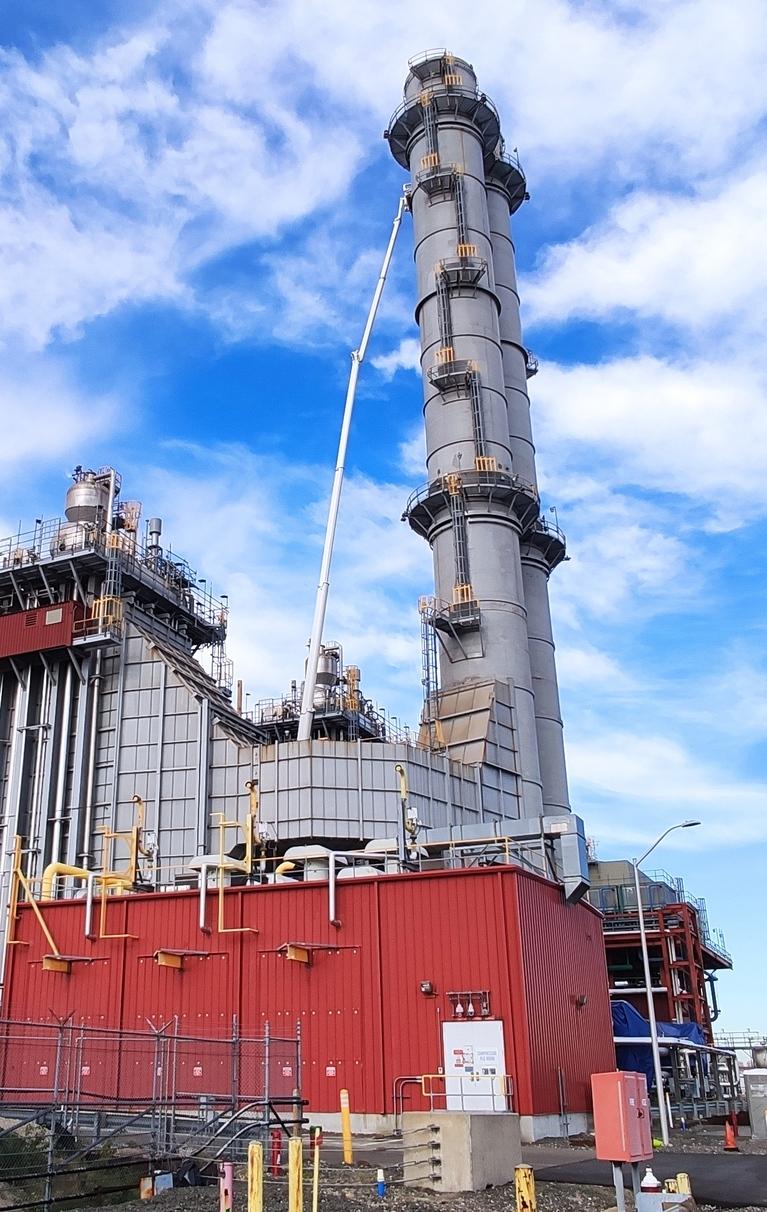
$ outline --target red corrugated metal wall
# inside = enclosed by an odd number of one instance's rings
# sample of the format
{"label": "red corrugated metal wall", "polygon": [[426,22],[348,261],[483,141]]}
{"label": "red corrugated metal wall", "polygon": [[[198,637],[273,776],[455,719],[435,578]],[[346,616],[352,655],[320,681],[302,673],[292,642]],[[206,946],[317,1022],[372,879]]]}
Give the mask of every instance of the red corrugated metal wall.
{"label": "red corrugated metal wall", "polygon": [[[182,1032],[215,1037],[228,1035],[235,1014],[243,1036],[261,1034],[267,1021],[273,1035],[293,1036],[297,1020],[301,1025],[304,1063],[303,1086],[312,1111],[336,1111],[339,1088],[348,1087],[355,1112],[391,1113],[393,1083],[398,1076],[437,1072],[443,1064],[441,1023],[452,1015],[448,993],[457,990],[489,990],[492,1017],[504,1020],[507,1069],[514,1079],[516,1109],[526,1115],[558,1112],[556,1066],[564,1068],[571,1112],[589,1108],[589,1073],[614,1067],[606,972],[599,917],[585,905],[565,906],[558,888],[516,868],[496,868],[363,879],[338,883],[338,928],[328,922],[327,884],[315,883],[229,890],[226,895],[226,927],[248,927],[249,933],[219,933],[216,927],[216,895],[210,893],[207,934],[198,929],[198,896],[189,892],[110,898],[106,932],[124,937],[85,940],[83,902],[56,902],[44,910],[60,953],[92,960],[73,964],[71,975],[43,972],[40,959],[47,948],[31,911],[21,907],[16,936],[23,944],[11,948],[3,1011],[8,1019],[42,1021],[71,1013],[90,1024],[138,1031],[178,1014]],[[153,957],[158,949],[206,953],[186,958],[183,971],[159,967]],[[287,943],[303,943],[313,947],[310,966],[287,960],[279,949]],[[419,987],[426,980],[435,987],[436,996],[424,996]],[[410,1087],[408,1107],[419,1107]]]}
{"label": "red corrugated metal wall", "polygon": [[[76,604],[72,601],[55,605],[45,606],[0,616],[0,659],[27,653],[69,646],[72,642],[74,621],[76,616]],[[81,606],[77,614],[82,615]]]}
{"label": "red corrugated metal wall", "polygon": [[514,889],[518,898],[520,930],[525,956],[523,975],[532,1081],[531,1101],[536,1113],[558,1112],[560,1099],[557,1068],[561,1069],[567,1108],[572,1111],[590,1104],[590,1074],[616,1068],[609,1001],[606,962],[600,916],[586,905],[568,905],[553,885],[518,879]]}

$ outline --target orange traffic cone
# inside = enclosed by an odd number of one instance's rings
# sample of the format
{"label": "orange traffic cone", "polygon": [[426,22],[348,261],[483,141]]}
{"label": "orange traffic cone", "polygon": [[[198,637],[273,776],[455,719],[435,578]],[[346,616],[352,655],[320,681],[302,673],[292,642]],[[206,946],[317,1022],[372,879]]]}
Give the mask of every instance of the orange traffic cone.
{"label": "orange traffic cone", "polygon": [[726,1121],[724,1127],[725,1127],[724,1138],[724,1151],[739,1151],[734,1132],[732,1125],[729,1121]]}

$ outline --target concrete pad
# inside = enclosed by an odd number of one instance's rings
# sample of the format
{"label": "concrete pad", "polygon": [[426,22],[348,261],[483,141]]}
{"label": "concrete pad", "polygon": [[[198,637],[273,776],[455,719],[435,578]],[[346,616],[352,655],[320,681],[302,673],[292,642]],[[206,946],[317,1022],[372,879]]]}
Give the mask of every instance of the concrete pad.
{"label": "concrete pad", "polygon": [[403,1117],[404,1180],[406,1185],[446,1192],[474,1191],[508,1183],[514,1179],[514,1168],[522,1162],[519,1117],[513,1113],[427,1112],[423,1113],[405,1113]]}

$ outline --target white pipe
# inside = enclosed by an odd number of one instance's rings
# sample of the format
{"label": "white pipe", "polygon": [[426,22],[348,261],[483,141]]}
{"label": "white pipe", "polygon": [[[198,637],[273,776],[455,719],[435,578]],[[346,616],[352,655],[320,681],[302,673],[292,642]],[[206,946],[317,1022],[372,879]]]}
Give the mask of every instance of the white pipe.
{"label": "white pipe", "polygon": [[114,469],[110,468],[109,485],[109,491],[107,507],[107,513],[105,525],[105,534],[110,535],[113,529],[113,518],[114,504],[116,493],[116,473]]}
{"label": "white pipe", "polygon": [[329,854],[328,885],[328,913],[330,925],[338,925],[336,914],[336,856],[334,851]]}
{"label": "white pipe", "polygon": [[52,695],[51,690],[53,682],[47,666],[43,674],[43,684],[38,724],[27,726],[27,731],[35,730],[36,736],[36,744],[32,786],[29,797],[28,847],[29,853],[27,876],[32,879],[36,877],[38,861],[41,856],[41,833],[45,836],[48,829],[41,829],[41,821],[43,809],[45,752],[48,741],[48,730]]}
{"label": "white pipe", "polygon": [[202,864],[200,868],[199,879],[199,913],[198,924],[201,931],[206,932],[206,906],[208,879],[208,865]]}
{"label": "white pipe", "polygon": [[85,926],[84,933],[86,938],[91,938],[92,934],[92,922],[93,902],[95,877],[94,873],[89,873],[87,880],[86,889]]}
{"label": "white pipe", "polygon": [[316,599],[297,736],[298,741],[310,739],[314,713],[314,699],[320,650],[325,620],[330,579],[330,573],[344,473],[348,440],[360,367],[364,358],[386,280],[403,214],[408,204],[408,195],[404,192],[400,199],[359,348],[351,353],[351,365],[338,448],[336,465],[330,499],[318,589]]}
{"label": "white pipe", "polygon": [[96,670],[91,682],[92,693],[91,714],[85,793],[85,809],[82,836],[83,849],[80,857],[82,867],[88,868],[90,861],[90,836],[92,824],[92,815],[94,792],[95,760],[97,736],[98,714],[101,676],[102,653],[100,649],[96,655]]}
{"label": "white pipe", "polygon": [[50,861],[55,862],[60,861],[61,831],[66,785],[70,738],[70,721],[72,697],[73,671],[70,663],[67,670],[61,716],[61,724],[58,736],[59,748],[56,791],[54,811],[53,831]]}

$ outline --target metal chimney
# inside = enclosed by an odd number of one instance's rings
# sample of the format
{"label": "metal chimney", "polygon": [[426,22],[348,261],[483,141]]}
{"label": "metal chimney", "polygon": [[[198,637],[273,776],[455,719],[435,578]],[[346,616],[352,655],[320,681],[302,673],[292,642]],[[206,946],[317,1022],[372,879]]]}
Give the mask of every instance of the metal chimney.
{"label": "metal chimney", "polygon": [[[433,551],[436,603],[430,619],[439,640],[440,687],[439,702],[440,732],[448,752],[464,761],[487,763],[517,776],[518,816],[531,817],[567,808],[564,765],[553,774],[552,716],[559,714],[548,616],[547,575],[556,560],[538,542],[539,508],[526,382],[534,364],[522,342],[513,248],[508,219],[527,196],[524,176],[515,157],[504,154],[498,115],[491,101],[479,91],[472,65],[445,51],[431,51],[410,62],[403,103],[393,116],[386,134],[394,158],[413,175],[412,207],[424,389],[428,484],[409,499],[405,516],[413,529],[427,539]],[[531,644],[525,598],[525,575],[534,587],[535,613]],[[523,573],[523,550],[532,572]],[[542,689],[540,714],[534,688]],[[552,708],[552,679],[558,711]]]}

